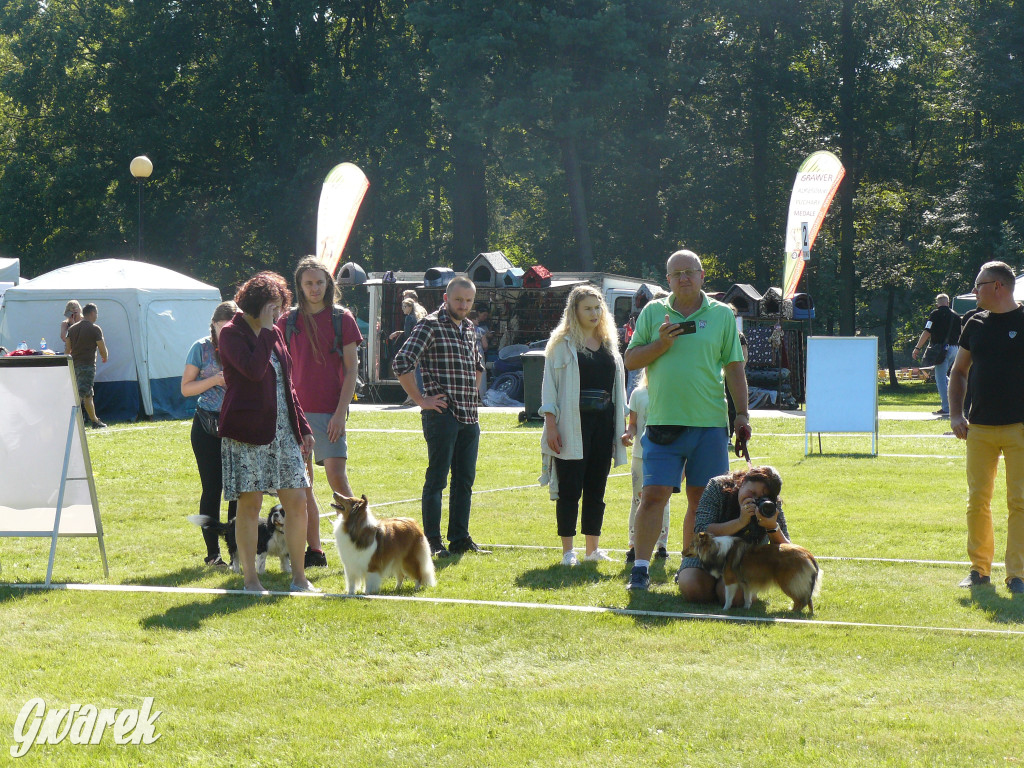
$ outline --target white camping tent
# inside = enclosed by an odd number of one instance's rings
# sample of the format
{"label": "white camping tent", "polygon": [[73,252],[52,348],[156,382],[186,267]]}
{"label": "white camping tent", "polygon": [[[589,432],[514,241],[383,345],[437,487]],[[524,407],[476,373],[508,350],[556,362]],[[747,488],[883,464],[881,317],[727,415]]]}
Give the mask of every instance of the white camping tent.
{"label": "white camping tent", "polygon": [[0,282],[9,282],[17,285],[20,281],[20,259],[15,259],[0,257]]}
{"label": "white camping tent", "polygon": [[141,413],[186,418],[194,409],[194,403],[186,401],[180,394],[180,380],[188,350],[193,341],[209,334],[210,318],[221,297],[218,289],[168,269],[136,261],[108,259],[74,264],[48,273],[6,291],[0,313],[0,345],[13,349],[23,340],[36,349],[44,336],[54,351],[63,352],[58,332],[67,300],[77,299],[83,306],[90,301],[98,306],[98,324],[103,330],[110,358],[106,364],[98,360],[95,403],[101,418],[134,419]]}

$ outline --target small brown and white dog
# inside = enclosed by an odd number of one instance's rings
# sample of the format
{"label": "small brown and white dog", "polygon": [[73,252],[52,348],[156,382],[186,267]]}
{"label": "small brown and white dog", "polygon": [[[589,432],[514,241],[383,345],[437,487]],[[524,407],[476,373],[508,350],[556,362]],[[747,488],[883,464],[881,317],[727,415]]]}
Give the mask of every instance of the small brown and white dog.
{"label": "small brown and white dog", "polygon": [[362,587],[366,594],[378,594],[383,579],[393,576],[397,579],[397,587],[401,587],[405,576],[415,580],[417,588],[436,585],[435,569],[431,557],[429,544],[419,524],[409,518],[388,518],[377,521],[370,511],[366,494],[359,498],[347,497],[335,492],[333,507],[339,512],[334,525],[335,542],[344,567],[348,595],[355,594],[357,588]]}
{"label": "small brown and white dog", "polygon": [[743,588],[745,597],[744,606],[749,609],[757,593],[774,583],[794,601],[792,610],[799,612],[806,606],[813,615],[813,600],[819,595],[823,573],[812,554],[805,548],[789,543],[750,544],[737,537],[729,536],[716,537],[704,532],[698,532],[683,555],[698,557],[703,565],[715,576],[723,579],[725,590],[724,610],[731,606],[738,588]]}

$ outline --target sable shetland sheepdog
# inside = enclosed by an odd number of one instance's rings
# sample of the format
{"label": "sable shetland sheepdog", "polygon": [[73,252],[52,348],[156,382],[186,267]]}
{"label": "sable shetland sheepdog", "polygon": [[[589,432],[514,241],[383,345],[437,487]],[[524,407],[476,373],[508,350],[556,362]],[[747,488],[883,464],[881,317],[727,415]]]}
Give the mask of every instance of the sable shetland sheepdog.
{"label": "sable shetland sheepdog", "polygon": [[683,556],[697,556],[715,577],[722,577],[725,588],[724,609],[729,609],[739,587],[744,589],[745,607],[749,608],[757,593],[775,583],[794,601],[792,610],[799,612],[806,606],[813,615],[813,601],[820,593],[822,573],[814,557],[807,549],[790,543],[748,544],[739,538],[730,536],[715,537],[705,532],[698,532]]}
{"label": "sable shetland sheepdog", "polygon": [[[260,574],[265,572],[267,555],[275,556],[280,559],[282,572],[292,573],[291,565],[284,534],[284,523],[285,513],[282,505],[276,504],[270,511],[267,518],[259,520],[257,531],[256,571]],[[190,515],[189,521],[199,526],[212,528],[219,536],[223,536],[227,539],[231,556],[230,568],[238,574],[241,570],[235,547],[235,517],[224,524],[204,515]]]}
{"label": "sable shetland sheepdog", "polygon": [[335,492],[333,506],[339,513],[334,525],[334,534],[339,555],[343,563],[348,594],[355,594],[357,587],[362,586],[366,594],[378,594],[383,579],[393,576],[397,578],[397,587],[401,587],[406,576],[414,580],[417,587],[437,585],[428,542],[419,524],[409,518],[389,518],[377,521],[369,510],[367,497],[363,495],[359,498],[347,497]]}

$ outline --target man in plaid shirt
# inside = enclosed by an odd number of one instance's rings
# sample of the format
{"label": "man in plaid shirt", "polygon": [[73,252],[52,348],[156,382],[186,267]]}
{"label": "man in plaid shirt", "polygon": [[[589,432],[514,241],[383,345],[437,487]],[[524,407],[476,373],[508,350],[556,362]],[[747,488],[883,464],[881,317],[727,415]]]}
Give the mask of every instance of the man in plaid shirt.
{"label": "man in plaid shirt", "polygon": [[[479,385],[484,368],[474,326],[466,317],[473,306],[476,290],[474,283],[465,277],[455,277],[448,283],[442,307],[422,319],[414,328],[393,361],[393,367],[404,390],[421,409],[422,428],[428,449],[428,462],[422,494],[423,527],[434,556],[445,557],[470,551],[486,554],[470,537],[468,528],[480,433],[478,418]],[[452,477],[449,505],[448,546],[446,550],[440,531],[442,491],[447,484],[449,470]],[[417,389],[414,372],[418,363],[422,374],[424,393]]]}

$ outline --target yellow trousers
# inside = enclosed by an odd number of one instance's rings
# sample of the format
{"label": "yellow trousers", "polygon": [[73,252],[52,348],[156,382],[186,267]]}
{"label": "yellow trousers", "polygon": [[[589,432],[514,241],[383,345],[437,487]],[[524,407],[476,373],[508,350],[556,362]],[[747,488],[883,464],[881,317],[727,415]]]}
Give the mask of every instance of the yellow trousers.
{"label": "yellow trousers", "polygon": [[1007,582],[1014,577],[1024,578],[1024,424],[1017,423],[1003,426],[970,425],[967,438],[966,469],[969,492],[966,518],[968,531],[967,546],[973,569],[983,576],[990,576],[994,550],[994,538],[991,505],[1000,454],[1004,456],[1008,518],[1005,564]]}

